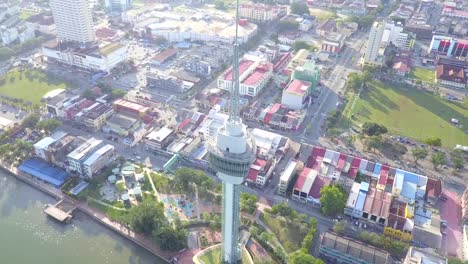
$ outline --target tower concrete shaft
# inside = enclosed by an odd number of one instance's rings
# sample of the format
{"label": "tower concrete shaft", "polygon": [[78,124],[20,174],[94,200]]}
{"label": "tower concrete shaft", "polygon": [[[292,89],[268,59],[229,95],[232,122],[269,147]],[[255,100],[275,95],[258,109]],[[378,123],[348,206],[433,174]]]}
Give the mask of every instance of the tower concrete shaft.
{"label": "tower concrete shaft", "polygon": [[217,171],[218,177],[222,180],[223,184],[222,237],[222,262],[231,264],[238,263],[240,252],[238,241],[239,236],[240,186],[243,182],[255,157],[255,142],[248,132],[240,117],[239,104],[239,47],[238,38],[239,0],[236,0],[236,33],[233,45],[233,76],[234,84],[231,92],[229,117],[225,123],[217,132],[215,136],[208,141],[209,159],[211,167]]}

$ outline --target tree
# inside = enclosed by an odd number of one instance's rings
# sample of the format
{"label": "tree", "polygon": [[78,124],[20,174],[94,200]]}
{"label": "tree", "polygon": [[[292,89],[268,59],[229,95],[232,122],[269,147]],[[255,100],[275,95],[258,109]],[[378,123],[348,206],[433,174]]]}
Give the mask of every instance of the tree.
{"label": "tree", "polygon": [[448,260],[448,264],[465,264],[468,262],[455,258],[449,258]]}
{"label": "tree", "polygon": [[111,92],[111,97],[114,99],[120,98],[126,95],[126,92],[124,90],[118,89],[112,89]]}
{"label": "tree", "polygon": [[433,154],[431,158],[431,161],[434,167],[434,169],[437,169],[439,166],[444,165],[445,165],[447,161],[446,158],[445,154],[442,152],[437,152]]}
{"label": "tree", "polygon": [[381,136],[371,136],[366,140],[366,144],[368,149],[373,151],[376,149],[380,149],[384,146],[385,142],[384,138]]}
{"label": "tree", "polygon": [[201,236],[200,239],[200,243],[202,247],[207,247],[209,244],[208,238],[205,236]]}
{"label": "tree", "polygon": [[456,170],[459,170],[464,168],[464,159],[463,154],[461,150],[453,150],[451,154],[451,159],[453,163]]}
{"label": "tree", "polygon": [[336,185],[331,185],[323,187],[320,191],[321,195],[320,201],[322,205],[321,209],[324,214],[328,216],[335,216],[342,213],[344,209],[346,201],[346,195],[343,189]]}
{"label": "tree", "polygon": [[362,130],[366,135],[371,136],[378,136],[384,134],[388,132],[387,128],[385,126],[370,122],[365,122],[367,123],[364,123]]}
{"label": "tree", "polygon": [[256,226],[252,225],[251,227],[250,225],[249,231],[252,235],[257,236],[259,233],[259,228]]}
{"label": "tree", "polygon": [[278,32],[282,33],[280,32],[294,31],[298,30],[300,24],[295,21],[283,20],[285,21],[281,20],[278,24],[276,28],[278,29]]}
{"label": "tree", "polygon": [[193,183],[197,185],[199,189],[199,192],[203,192],[207,190],[212,190],[214,187],[214,183],[213,179],[206,175],[203,171],[189,168],[180,168],[174,173],[174,177],[172,183],[173,187],[180,193],[194,193]]}
{"label": "tree", "polygon": [[315,258],[311,255],[305,250],[302,249],[289,254],[288,259],[288,263],[293,264],[323,264],[323,261]]}
{"label": "tree", "polygon": [[35,114],[31,114],[23,120],[22,125],[25,128],[35,128],[40,119],[39,115]]}
{"label": "tree", "polygon": [[442,145],[441,140],[440,138],[432,137],[431,138],[427,138],[424,142],[429,145],[431,146],[435,146],[440,147]]}
{"label": "tree", "polygon": [[296,40],[294,43],[293,47],[294,51],[297,51],[301,49],[309,49],[310,47],[310,45],[305,41],[300,40]]}
{"label": "tree", "polygon": [[183,249],[187,246],[187,239],[188,235],[186,230],[182,229],[175,229],[171,227],[166,225],[166,226],[159,230],[155,229],[153,233],[154,240],[156,241],[163,250],[176,251]]}
{"label": "tree", "polygon": [[240,207],[242,211],[247,212],[253,214],[257,207],[257,198],[255,195],[242,192],[240,198]]}
{"label": "tree", "polygon": [[274,42],[276,44],[278,44],[279,43],[278,36],[279,38],[278,33],[272,33],[270,36],[270,40]]}
{"label": "tree", "polygon": [[[154,39],[154,43],[157,45],[163,45],[167,43],[168,42],[166,38],[162,36],[158,36]],[[224,2],[223,3],[224,5]]]}
{"label": "tree", "polygon": [[336,222],[333,227],[333,231],[338,234],[343,234],[345,230],[346,223],[343,221],[339,221],[341,222]]}
{"label": "tree", "polygon": [[272,205],[271,211],[273,214],[277,214],[281,216],[287,217],[294,218],[297,216],[297,212],[290,207],[286,202],[281,202],[277,204],[276,203],[273,207]]}
{"label": "tree", "polygon": [[11,58],[14,54],[14,53],[10,48],[6,47],[0,47],[0,61],[7,60]]}
{"label": "tree", "polygon": [[355,182],[360,183],[365,180],[365,176],[366,175],[362,174],[359,170],[356,175]]}
{"label": "tree", "polygon": [[90,100],[94,100],[98,97],[89,89],[85,90],[82,94],[83,97]]}
{"label": "tree", "polygon": [[428,156],[428,152],[425,148],[417,147],[415,148],[413,148],[412,153],[413,157],[414,157],[416,165],[418,162],[418,160],[426,158]]}
{"label": "tree", "polygon": [[291,13],[299,15],[310,15],[310,12],[307,3],[304,1],[298,1],[292,3],[290,9],[291,7]]}
{"label": "tree", "polygon": [[361,87],[362,83],[362,82],[359,75],[358,74],[353,72],[354,73],[349,74],[347,82],[348,87],[352,89],[354,91],[356,91]]}
{"label": "tree", "polygon": [[218,1],[215,1],[215,8],[221,10],[225,10],[226,8],[224,1],[220,0],[216,0]]}
{"label": "tree", "polygon": [[369,15],[361,17],[355,16],[350,18],[349,21],[358,23],[358,26],[361,28],[365,28],[371,26],[375,18],[373,16]]}
{"label": "tree", "polygon": [[49,119],[47,119],[39,121],[37,124],[37,128],[40,130],[44,130],[50,132],[54,131],[56,128],[62,125],[62,123],[60,120],[53,118]]}
{"label": "tree", "polygon": [[134,206],[129,210],[129,214],[127,216],[127,221],[132,228],[135,232],[140,232],[146,235],[151,235],[156,230],[160,229],[164,224],[164,207],[162,203],[144,202],[138,206]]}

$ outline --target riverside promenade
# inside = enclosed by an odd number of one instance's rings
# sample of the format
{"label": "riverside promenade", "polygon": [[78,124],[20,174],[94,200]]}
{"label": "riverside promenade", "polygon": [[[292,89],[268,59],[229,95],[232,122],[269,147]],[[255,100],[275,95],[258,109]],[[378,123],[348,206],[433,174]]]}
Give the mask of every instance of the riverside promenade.
{"label": "riverside promenade", "polygon": [[160,258],[168,263],[176,256],[178,255],[178,252],[163,251],[149,239],[140,233],[136,233],[126,226],[117,222],[113,221],[100,211],[88,206],[87,202],[80,202],[64,194],[60,190],[49,185],[29,175],[24,174],[17,169],[17,167],[0,162],[0,168],[22,181],[39,190],[58,199],[62,199],[76,207],[76,208],[105,226],[113,230],[124,237],[132,241]]}

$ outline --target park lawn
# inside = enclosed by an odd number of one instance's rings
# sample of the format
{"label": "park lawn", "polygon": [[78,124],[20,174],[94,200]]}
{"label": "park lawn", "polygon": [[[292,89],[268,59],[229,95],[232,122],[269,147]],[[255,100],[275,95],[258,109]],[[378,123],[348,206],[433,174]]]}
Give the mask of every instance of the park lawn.
{"label": "park lawn", "polygon": [[215,247],[211,249],[206,251],[203,255],[201,255],[199,259],[205,264],[215,264],[220,263],[220,256],[221,254],[220,247]]}
{"label": "park lawn", "polygon": [[[438,137],[442,139],[442,143],[444,147],[452,148],[457,144],[468,145],[468,137],[463,131],[467,129],[468,123],[468,100],[457,103],[446,100],[438,96],[409,87],[393,86],[377,81],[373,81],[369,86],[367,91],[364,91],[354,105],[352,101],[348,102],[349,111],[354,114],[353,122],[360,125],[366,122],[374,122],[384,125],[388,128],[390,133],[405,136],[417,140],[423,140],[430,137]],[[458,119],[463,128],[456,127],[449,122],[453,118]]]}
{"label": "park lawn", "polygon": [[410,73],[410,78],[418,80],[421,80],[422,82],[429,83],[434,83],[435,81],[435,71],[424,68],[418,67],[416,67],[412,69]]}
{"label": "park lawn", "polygon": [[278,239],[280,243],[284,246],[285,250],[289,253],[296,251],[300,248],[300,245],[303,240],[305,236],[300,233],[298,227],[290,222],[286,224],[286,226],[281,223],[278,218],[271,215],[265,212],[262,214],[264,223],[268,226]]}
{"label": "park lawn", "polygon": [[25,11],[21,11],[19,17],[21,20],[25,20],[35,14],[33,14],[33,13]]}
{"label": "park lawn", "polygon": [[327,20],[331,18],[335,18],[337,17],[336,14],[330,11],[317,8],[309,8],[310,14],[311,15],[316,17],[319,22],[322,22]]}
{"label": "park lawn", "polygon": [[125,191],[126,189],[125,183],[123,181],[119,181],[115,183],[115,186],[118,191],[121,192]]}
{"label": "park lawn", "polygon": [[[199,255],[199,260],[204,264],[219,264],[222,262],[220,261],[221,255],[221,248],[220,246],[216,246],[209,249],[200,256]],[[243,264],[247,264],[252,263],[251,258],[248,252],[244,247],[241,254],[242,262]]]}
{"label": "park lawn", "polygon": [[64,83],[48,79],[45,73],[35,70],[29,70],[27,69],[21,72],[16,69],[8,72],[4,77],[0,77],[0,95],[5,95],[14,98],[20,98],[26,101],[30,101],[34,104],[40,104],[42,97],[48,92],[57,89],[66,89],[66,84]]}
{"label": "park lawn", "polygon": [[128,213],[128,211],[119,210],[109,207],[106,206],[92,200],[90,200],[89,202],[88,200],[88,205],[91,207],[99,210],[106,214],[111,220],[120,221],[122,221]]}

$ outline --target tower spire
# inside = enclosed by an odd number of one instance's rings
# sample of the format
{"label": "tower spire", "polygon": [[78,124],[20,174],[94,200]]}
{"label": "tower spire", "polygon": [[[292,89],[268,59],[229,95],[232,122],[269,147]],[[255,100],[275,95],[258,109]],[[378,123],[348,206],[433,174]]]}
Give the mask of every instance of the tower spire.
{"label": "tower spire", "polygon": [[230,105],[229,117],[228,122],[231,123],[240,123],[240,119],[239,100],[240,99],[239,92],[239,46],[238,37],[239,15],[239,0],[236,0],[236,4],[235,27],[235,37],[233,45],[233,82],[234,80],[233,86],[231,90]]}

